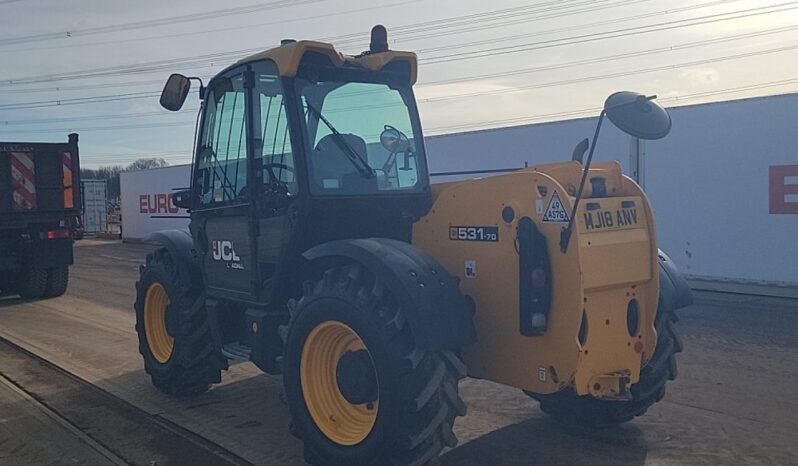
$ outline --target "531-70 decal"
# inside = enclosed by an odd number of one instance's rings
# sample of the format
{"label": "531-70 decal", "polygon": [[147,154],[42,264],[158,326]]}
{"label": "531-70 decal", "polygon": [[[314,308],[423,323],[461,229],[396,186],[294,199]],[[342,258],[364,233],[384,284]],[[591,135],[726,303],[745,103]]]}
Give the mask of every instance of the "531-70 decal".
{"label": "531-70 decal", "polygon": [[449,226],[449,240],[466,241],[495,242],[499,241],[499,232],[497,226]]}

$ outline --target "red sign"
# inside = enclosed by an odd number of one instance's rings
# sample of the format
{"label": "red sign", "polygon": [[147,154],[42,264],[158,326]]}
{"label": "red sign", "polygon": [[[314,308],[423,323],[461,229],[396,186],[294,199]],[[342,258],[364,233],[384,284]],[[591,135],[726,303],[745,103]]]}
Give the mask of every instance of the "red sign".
{"label": "red sign", "polygon": [[772,214],[798,214],[798,165],[781,165],[779,166],[769,166],[769,177],[770,187],[769,204],[769,212]]}
{"label": "red sign", "polygon": [[140,214],[165,214],[169,213],[174,214],[179,212],[179,210],[173,203],[171,193],[167,194],[160,193],[162,194],[156,194],[148,195],[150,194],[140,195]]}

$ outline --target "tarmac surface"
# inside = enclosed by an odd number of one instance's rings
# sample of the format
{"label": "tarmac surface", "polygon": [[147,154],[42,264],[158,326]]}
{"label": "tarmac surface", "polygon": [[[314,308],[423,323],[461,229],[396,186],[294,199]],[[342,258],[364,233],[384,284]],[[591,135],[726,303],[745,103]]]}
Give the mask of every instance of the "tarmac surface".
{"label": "tarmac surface", "polygon": [[[281,400],[281,378],[262,374],[252,364],[236,364],[210,392],[193,398],[169,398],[153,388],[143,370],[134,328],[133,302],[138,266],[152,246],[86,239],[76,243],[76,261],[66,296],[41,302],[0,297],[0,337],[10,342],[0,344],[0,464],[228,464],[303,464],[301,443],[288,433],[288,408]],[[540,412],[536,403],[515,389],[469,378],[459,386],[470,411],[454,427],[461,444],[440,457],[443,465],[524,464],[558,465],[587,464],[638,465],[727,464],[798,465],[798,397],[794,396],[798,377],[798,300],[697,292],[695,305],[682,311],[678,328],[684,337],[685,351],[678,356],[679,377],[668,385],[668,395],[641,418],[620,427],[595,431],[562,426]]]}

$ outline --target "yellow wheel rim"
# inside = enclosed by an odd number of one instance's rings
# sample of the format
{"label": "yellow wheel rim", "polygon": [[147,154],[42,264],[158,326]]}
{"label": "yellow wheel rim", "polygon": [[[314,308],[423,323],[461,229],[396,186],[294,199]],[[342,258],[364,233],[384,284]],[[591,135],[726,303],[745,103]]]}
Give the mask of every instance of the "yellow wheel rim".
{"label": "yellow wheel rim", "polygon": [[372,430],[376,421],[380,400],[362,404],[351,404],[342,394],[337,382],[337,368],[340,358],[349,351],[367,350],[361,338],[352,328],[338,321],[326,321],[314,328],[305,341],[302,352],[300,369],[301,385],[305,403],[313,420],[322,433],[335,443],[346,446],[356,445],[364,440]]}
{"label": "yellow wheel rim", "polygon": [[144,306],[144,322],[146,338],[150,352],[157,361],[162,364],[167,362],[171,357],[174,346],[174,338],[167,333],[166,322],[166,311],[169,304],[169,299],[165,289],[161,284],[156,282],[151,284],[147,290]]}

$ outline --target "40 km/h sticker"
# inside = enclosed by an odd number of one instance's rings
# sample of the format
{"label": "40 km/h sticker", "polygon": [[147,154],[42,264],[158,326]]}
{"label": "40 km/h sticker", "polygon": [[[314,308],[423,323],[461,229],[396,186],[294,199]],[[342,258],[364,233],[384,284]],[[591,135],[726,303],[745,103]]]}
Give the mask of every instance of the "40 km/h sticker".
{"label": "40 km/h sticker", "polygon": [[449,240],[468,241],[491,242],[497,242],[499,239],[499,232],[497,226],[449,226]]}

